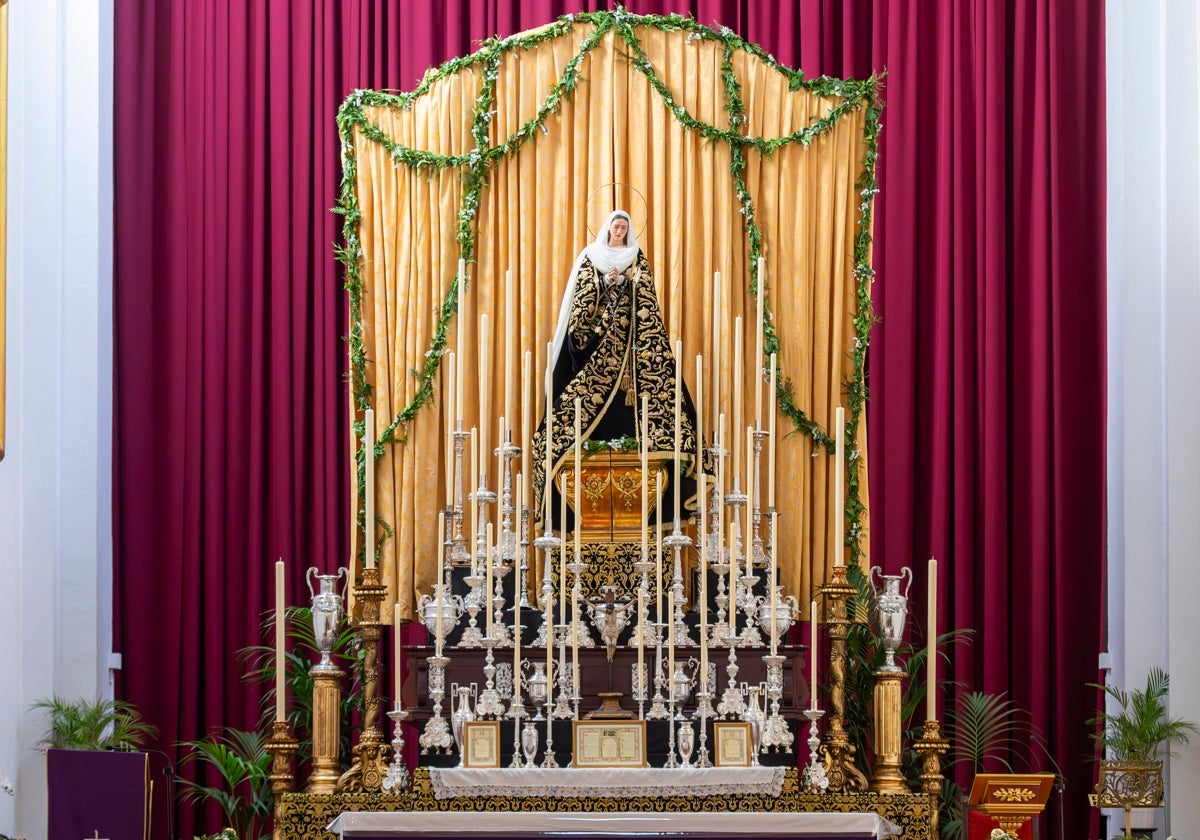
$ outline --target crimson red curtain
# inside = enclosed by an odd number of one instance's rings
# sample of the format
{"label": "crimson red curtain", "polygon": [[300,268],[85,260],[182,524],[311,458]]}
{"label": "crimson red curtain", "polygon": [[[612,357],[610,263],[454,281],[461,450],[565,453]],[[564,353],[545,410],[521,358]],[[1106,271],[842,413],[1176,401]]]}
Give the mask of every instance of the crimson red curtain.
{"label": "crimson red curtain", "polygon": [[[124,656],[119,690],[161,728],[163,749],[219,725],[253,726],[259,689],[242,684],[235,650],[258,640],[257,623],[271,605],[270,564],[285,557],[289,603],[305,603],[304,569],[332,571],[348,557],[345,302],[332,252],[340,227],[332,213],[341,166],[333,115],[354,87],[412,89],[427,67],[471,51],[479,40],[538,26],[563,13],[611,8],[616,4],[543,0],[406,3],[264,0],[243,4],[119,0],[115,5],[115,404],[114,505],[117,642]],[[1079,826],[1089,819],[1086,727],[1101,640],[1104,472],[1104,6],[1085,0],[677,2],[626,2],[632,13],[688,12],[704,23],[726,25],[807,73],[860,77],[886,70],[875,242],[877,326],[869,359],[873,562],[892,572],[935,555],[943,562],[941,626],[975,628],[974,646],[954,650],[951,676],[976,690],[1005,691],[1032,711],[1069,779],[1066,824]]]}

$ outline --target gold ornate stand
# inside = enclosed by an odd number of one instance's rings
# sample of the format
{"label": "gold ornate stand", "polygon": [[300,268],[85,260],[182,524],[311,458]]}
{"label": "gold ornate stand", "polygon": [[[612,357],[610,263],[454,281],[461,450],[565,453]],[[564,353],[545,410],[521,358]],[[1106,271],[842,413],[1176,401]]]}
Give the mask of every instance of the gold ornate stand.
{"label": "gold ornate stand", "polygon": [[938,806],[940,801],[943,779],[940,757],[949,751],[949,741],[941,736],[939,721],[935,720],[926,720],[921,738],[913,743],[913,748],[923,758],[921,779],[923,792],[929,795],[930,805],[929,840],[938,840],[939,835],[938,820]]}
{"label": "gold ornate stand", "polygon": [[298,750],[299,745],[293,734],[289,723],[285,721],[274,721],[271,739],[266,740],[265,749],[272,757],[271,773],[269,777],[274,800],[273,823],[276,827],[274,837],[278,840],[284,836],[281,831],[283,808],[283,794],[294,791],[293,757]]}
{"label": "gold ornate stand", "polygon": [[902,747],[902,672],[898,670],[880,670],[873,673],[876,678],[874,694],[874,770],[870,790],[891,794],[908,792],[901,769]]}
{"label": "gold ornate stand", "polygon": [[847,581],[847,566],[839,565],[834,568],[830,582],[819,588],[826,605],[826,621],[830,643],[830,710],[825,737],[819,751],[831,792],[865,791],[868,787],[867,779],[854,763],[855,750],[844,727],[845,709],[846,640],[848,631],[847,600],[858,591]]}
{"label": "gold ornate stand", "polygon": [[323,670],[315,668],[309,672],[313,680],[313,744],[312,769],[307,787],[308,793],[323,794],[335,792],[341,775],[340,766],[341,680],[345,674],[341,669]]}
{"label": "gold ornate stand", "polygon": [[377,792],[381,790],[383,778],[387,771],[387,757],[390,747],[385,743],[380,724],[378,652],[381,632],[380,608],[388,589],[380,583],[378,568],[370,567],[363,571],[361,584],[354,589],[360,611],[359,625],[364,652],[363,679],[364,717],[359,742],[353,749],[354,760],[351,766],[336,783],[339,792]]}

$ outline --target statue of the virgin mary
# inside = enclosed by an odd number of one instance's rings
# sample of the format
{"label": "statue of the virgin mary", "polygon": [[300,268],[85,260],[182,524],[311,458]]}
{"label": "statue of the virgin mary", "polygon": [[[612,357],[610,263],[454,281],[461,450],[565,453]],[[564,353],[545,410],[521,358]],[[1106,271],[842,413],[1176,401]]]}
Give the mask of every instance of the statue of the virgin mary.
{"label": "statue of the virgin mary", "polygon": [[[594,241],[580,252],[572,267],[562,303],[552,349],[552,477],[567,458],[573,457],[576,397],[581,399],[581,429],[583,441],[635,440],[638,452],[645,435],[651,458],[665,458],[669,475],[674,475],[675,428],[674,383],[677,364],[662,317],[649,262],[638,245],[628,213],[619,209],[609,215]],[[682,388],[680,461],[683,475],[679,493],[685,512],[695,508],[696,483],[695,468],[696,434],[695,409],[685,383]],[[544,416],[533,439],[534,491],[539,518],[543,509],[546,420]],[[661,514],[665,523],[674,519],[673,494],[668,483],[664,490]],[[555,529],[563,526],[559,519],[558,490],[552,487],[551,515]],[[649,395],[647,417],[641,417],[642,394]]]}

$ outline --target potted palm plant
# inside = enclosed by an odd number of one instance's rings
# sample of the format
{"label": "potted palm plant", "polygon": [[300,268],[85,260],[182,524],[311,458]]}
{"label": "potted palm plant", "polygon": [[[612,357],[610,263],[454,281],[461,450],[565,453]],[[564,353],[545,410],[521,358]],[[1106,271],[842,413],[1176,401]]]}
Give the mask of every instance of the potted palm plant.
{"label": "potted palm plant", "polygon": [[1100,773],[1095,792],[1089,796],[1094,807],[1123,807],[1126,817],[1125,837],[1130,837],[1132,808],[1161,808],[1164,797],[1162,766],[1164,757],[1176,755],[1174,747],[1185,745],[1199,730],[1194,722],[1170,717],[1168,713],[1169,675],[1161,668],[1155,667],[1148,672],[1145,688],[1127,691],[1115,686],[1096,684],[1114,704],[1112,711],[1106,709],[1090,721],[1096,728],[1091,737],[1107,756],[1100,761]]}

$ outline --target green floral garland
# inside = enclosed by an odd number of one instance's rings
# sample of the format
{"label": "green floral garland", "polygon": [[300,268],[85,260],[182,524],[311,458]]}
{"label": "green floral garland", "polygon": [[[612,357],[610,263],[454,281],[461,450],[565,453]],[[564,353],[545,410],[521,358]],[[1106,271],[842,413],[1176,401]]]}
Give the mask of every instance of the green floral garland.
{"label": "green floral garland", "polygon": [[[643,75],[677,122],[706,140],[728,144],[731,154],[731,174],[749,245],[750,294],[758,295],[762,234],[756,220],[755,205],[744,178],[749,149],[768,157],[782,147],[798,143],[805,149],[852,111],[865,110],[866,153],[862,173],[856,184],[860,194],[859,223],[853,252],[858,310],[854,318],[853,372],[844,384],[849,406],[846,434],[853,441],[867,397],[864,366],[870,331],[875,318],[870,296],[874,275],[870,262],[870,228],[875,194],[880,109],[876,76],[862,81],[821,77],[812,80],[776,61],[773,56],[725,27],[715,29],[680,14],[639,16],[619,7],[614,11],[566,15],[550,26],[533,33],[486,40],[478,51],[430,69],[410,93],[356,90],[345,100],[336,117],[342,142],[343,174],[336,213],[342,214],[344,244],[335,248],[336,259],[343,264],[352,317],[348,338],[352,392],[358,411],[370,407],[372,388],[367,378],[361,316],[363,255],[359,235],[361,213],[356,192],[357,163],[353,152],[354,131],[384,148],[395,165],[435,174],[448,169],[461,173],[462,198],[458,213],[457,239],[462,260],[474,259],[481,194],[496,163],[515,154],[540,131],[549,132],[545,123],[577,89],[580,64],[610,31],[620,38],[635,69]],[[368,106],[408,109],[436,83],[465,70],[482,77],[472,119],[473,148],[465,155],[445,155],[406,147],[394,141],[365,116]],[[687,31],[687,42],[708,40],[723,44],[722,73],[728,128],[697,120],[677,101],[645,55],[635,30]],[[571,34],[579,24],[592,27],[534,115],[501,143],[489,145],[499,67],[506,54],[535,49],[545,42]],[[770,139],[745,135],[747,119],[733,63],[735,51],[747,52],[789,79],[790,90],[805,89],[817,96],[841,98],[824,116],[790,134]],[[380,457],[384,444],[404,442],[407,425],[433,398],[433,383],[447,348],[447,326],[457,313],[458,277],[453,278],[442,301],[432,339],[420,370],[412,371],[419,384],[413,397],[381,433],[372,457]],[[812,437],[815,458],[821,448],[832,455],[835,441],[796,405],[792,380],[782,376],[778,383],[779,406],[797,432]],[[860,493],[859,452],[848,452],[847,537],[854,559],[860,558],[861,517],[866,507]],[[764,351],[767,356],[780,350],[768,294],[764,299]],[[361,448],[356,453],[359,499],[364,498],[365,454]],[[381,521],[381,543],[391,535],[387,524]],[[357,420],[353,429],[360,438],[364,427]],[[362,527],[364,512],[360,504],[358,520]]]}

